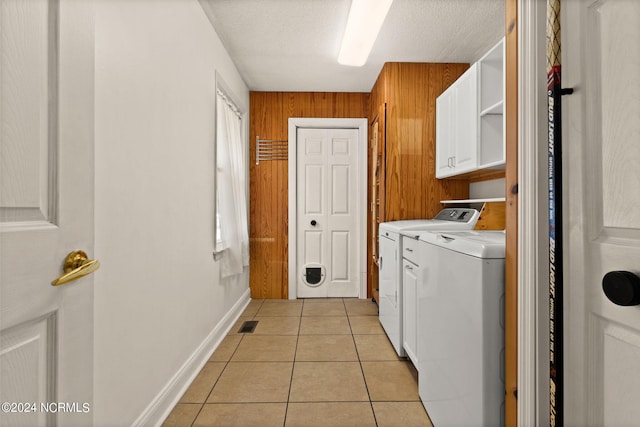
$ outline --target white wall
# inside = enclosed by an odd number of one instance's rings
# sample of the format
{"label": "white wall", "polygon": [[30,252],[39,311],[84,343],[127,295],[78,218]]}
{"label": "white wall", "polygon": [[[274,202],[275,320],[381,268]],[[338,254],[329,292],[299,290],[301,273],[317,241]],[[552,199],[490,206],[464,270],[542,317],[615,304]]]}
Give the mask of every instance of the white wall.
{"label": "white wall", "polygon": [[212,333],[226,327],[231,308],[248,298],[248,273],[231,280],[220,280],[218,266],[213,260],[213,200],[214,70],[218,71],[248,111],[249,93],[197,0],[134,0],[124,1],[96,0],[96,118],[96,255],[103,265],[95,281],[95,377],[93,414],[96,426],[130,425],[145,416],[163,393],[175,399],[175,375],[185,375],[184,366]]}
{"label": "white wall", "polygon": [[489,180],[485,181],[481,181],[470,183],[469,188],[469,197],[472,199],[495,198],[500,197],[505,197],[506,186],[506,182],[504,178]]}

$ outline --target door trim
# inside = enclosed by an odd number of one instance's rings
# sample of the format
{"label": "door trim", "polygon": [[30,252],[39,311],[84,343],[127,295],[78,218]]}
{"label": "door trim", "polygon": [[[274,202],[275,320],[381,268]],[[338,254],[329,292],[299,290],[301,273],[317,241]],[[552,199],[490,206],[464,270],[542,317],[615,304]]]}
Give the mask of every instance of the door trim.
{"label": "door trim", "polygon": [[359,298],[367,299],[366,239],[367,211],[367,136],[368,120],[364,118],[288,118],[288,125],[288,299],[297,299],[297,286],[296,282],[297,266],[297,128],[329,128],[358,129],[357,170],[357,184],[359,224],[358,228],[360,247],[360,258],[358,262],[358,273],[360,282],[359,291]]}
{"label": "door trim", "polygon": [[518,28],[518,184],[519,190],[518,231],[518,374],[517,425],[549,425],[549,364],[548,360],[549,338],[548,287],[538,285],[548,281],[548,213],[547,186],[546,105],[546,2],[530,2],[526,0],[517,0]]}

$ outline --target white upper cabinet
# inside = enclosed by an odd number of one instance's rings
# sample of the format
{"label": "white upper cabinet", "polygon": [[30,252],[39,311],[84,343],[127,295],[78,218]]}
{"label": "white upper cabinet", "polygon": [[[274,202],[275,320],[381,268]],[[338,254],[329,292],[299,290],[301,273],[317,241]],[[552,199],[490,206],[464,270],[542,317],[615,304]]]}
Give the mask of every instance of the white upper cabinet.
{"label": "white upper cabinet", "polygon": [[453,83],[436,101],[436,178],[442,178],[471,171],[477,169],[478,109],[477,104],[478,88],[477,65],[473,64],[468,70]]}
{"label": "white upper cabinet", "polygon": [[504,38],[481,59],[475,63],[451,86],[436,99],[436,178],[445,178],[482,169],[503,169],[505,162],[504,118],[503,114],[504,96]]}
{"label": "white upper cabinet", "polygon": [[453,86],[448,88],[449,92],[446,91],[436,99],[436,177],[439,178],[452,174],[451,164],[453,153],[453,149],[454,129],[452,124],[453,120],[453,102],[454,104]]}

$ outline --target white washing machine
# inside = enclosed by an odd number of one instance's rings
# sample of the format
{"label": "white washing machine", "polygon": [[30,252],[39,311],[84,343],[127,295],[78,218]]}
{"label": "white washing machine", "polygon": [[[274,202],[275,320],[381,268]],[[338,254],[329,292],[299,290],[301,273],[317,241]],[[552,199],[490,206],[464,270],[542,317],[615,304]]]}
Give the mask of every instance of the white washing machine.
{"label": "white washing machine", "polygon": [[441,210],[434,219],[404,220],[381,223],[379,227],[379,283],[378,287],[379,295],[379,319],[394,348],[399,356],[404,356],[402,326],[403,313],[402,308],[402,249],[401,235],[409,235],[417,239],[418,235],[425,230],[450,230],[473,229],[477,222],[479,215],[478,210],[467,208],[449,208]]}
{"label": "white washing machine", "polygon": [[426,232],[420,235],[418,249],[422,261],[420,282],[418,288],[418,309],[419,395],[434,425],[439,427],[462,426],[504,426],[504,325],[505,231],[468,231],[463,232]]}

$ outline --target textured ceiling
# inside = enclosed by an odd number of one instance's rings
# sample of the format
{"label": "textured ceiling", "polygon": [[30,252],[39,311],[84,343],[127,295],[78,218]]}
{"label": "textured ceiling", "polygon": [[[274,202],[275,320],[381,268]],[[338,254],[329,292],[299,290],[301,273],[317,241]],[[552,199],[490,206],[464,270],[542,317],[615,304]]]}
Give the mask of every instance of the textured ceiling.
{"label": "textured ceiling", "polygon": [[249,88],[255,91],[322,91],[369,92],[385,62],[475,62],[504,35],[504,0],[395,0],[389,12],[367,62],[363,67],[347,67],[336,62],[351,0],[200,0],[204,9]]}

